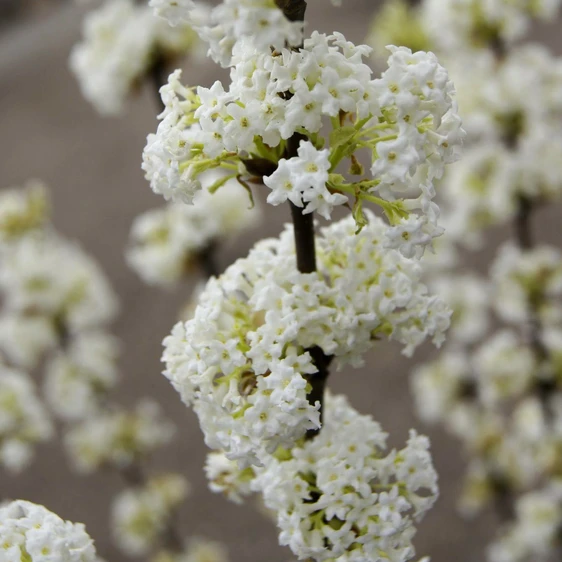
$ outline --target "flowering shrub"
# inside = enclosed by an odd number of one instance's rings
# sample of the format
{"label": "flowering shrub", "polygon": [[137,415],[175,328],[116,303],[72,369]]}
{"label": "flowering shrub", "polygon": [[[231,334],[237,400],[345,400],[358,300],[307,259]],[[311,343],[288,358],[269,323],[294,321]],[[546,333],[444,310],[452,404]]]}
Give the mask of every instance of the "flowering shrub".
{"label": "flowering shrub", "polygon": [[[550,20],[559,9],[559,0],[424,0],[416,5],[396,0],[378,14],[368,46],[353,43],[337,31],[327,34],[307,29],[305,0],[224,0],[211,7],[197,0],[150,0],[147,6],[127,0],[111,0],[85,17],[82,40],[73,50],[69,61],[85,97],[104,115],[122,114],[133,92],[145,84],[158,91],[159,125],[146,139],[141,168],[153,192],[164,197],[166,206],[144,213],[133,222],[125,260],[145,282],[171,288],[198,271],[199,286],[163,345],[164,375],[198,418],[209,452],[204,470],[211,490],[238,504],[255,495],[277,525],[279,540],[299,561],[405,562],[416,557],[413,541],[418,525],[437,499],[438,489],[428,438],[412,429],[403,448],[387,448],[387,435],[373,417],[356,412],[345,396],[328,391],[329,377],[365,363],[370,352],[393,340],[409,358],[427,340],[445,347],[434,359],[413,369],[414,404],[423,421],[443,423],[463,444],[470,462],[460,508],[468,515],[491,503],[508,516],[488,552],[490,562],[546,561],[560,544],[562,517],[560,466],[562,411],[561,375],[562,261],[558,248],[535,244],[530,220],[534,208],[561,196],[562,65],[541,46],[520,43],[535,19]],[[31,462],[34,446],[60,433],[72,467],[83,474],[113,469],[126,485],[113,499],[110,518],[113,540],[126,555],[162,562],[227,562],[222,546],[195,538],[186,541],[175,517],[191,486],[180,473],[151,471],[147,461],[177,433],[159,404],[148,398],[126,409],[111,397],[118,380],[119,343],[108,330],[119,306],[107,279],[93,258],[54,230],[50,222],[46,190],[35,184],[0,196],[0,464],[17,472]],[[95,552],[82,527],[64,522],[41,506],[17,501],[0,508],[0,541],[11,560],[95,560]],[[277,236],[261,241],[222,272],[215,251],[258,222],[260,199],[291,210],[292,222]],[[458,269],[460,253],[481,248],[490,226],[512,222],[515,236],[500,247],[487,277]],[[197,57],[203,52],[230,73],[227,79],[198,87],[175,65],[185,55]],[[368,65],[374,56],[386,61],[378,74]],[[42,373],[44,400],[30,373]],[[456,164],[466,140],[466,156]]]}

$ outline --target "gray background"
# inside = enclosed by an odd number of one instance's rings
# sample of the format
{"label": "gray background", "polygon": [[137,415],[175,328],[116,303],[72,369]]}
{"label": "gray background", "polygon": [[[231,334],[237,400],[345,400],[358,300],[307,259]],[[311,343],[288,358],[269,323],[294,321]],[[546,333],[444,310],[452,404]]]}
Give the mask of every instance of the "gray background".
{"label": "gray background", "polygon": [[[159,401],[179,428],[174,444],[153,458],[153,467],[184,472],[193,484],[193,492],[179,514],[186,535],[199,535],[224,541],[234,562],[288,561],[292,553],[278,546],[274,526],[263,518],[250,503],[240,508],[209,492],[202,469],[206,452],[195,416],[182,405],[178,396],[160,374],[161,339],[168,333],[193,284],[172,292],[148,288],[124,265],[123,252],[131,222],[138,213],[163,203],[160,197],[153,195],[141,172],[140,162],[146,134],[156,129],[156,112],[152,91],[143,91],[132,101],[124,118],[101,119],[81,96],[76,83],[66,67],[69,50],[79,37],[83,8],[72,4],[36,4],[24,19],[0,27],[0,187],[14,186],[34,177],[46,180],[53,192],[55,224],[62,233],[77,240],[100,261],[121,298],[122,311],[114,331],[123,341],[122,380],[114,398],[127,405],[148,394]],[[391,434],[391,444],[402,445],[411,426],[431,435],[435,462],[440,475],[441,499],[420,526],[416,544],[420,555],[431,555],[434,562],[445,562],[452,557],[464,561],[482,559],[482,548],[497,522],[492,512],[469,522],[458,518],[454,506],[465,464],[458,444],[434,428],[426,428],[414,418],[406,375],[414,363],[402,358],[397,347],[383,343],[368,358],[368,368],[334,374],[330,380],[331,389],[348,394],[354,406],[364,413],[372,413]],[[65,518],[84,522],[97,544],[100,555],[110,561],[126,560],[111,544],[107,515],[110,498],[122,487],[119,477],[111,472],[82,477],[72,474],[58,445],[49,444],[40,448],[33,466],[17,478],[0,473],[0,497],[18,497],[44,504]],[[345,9],[331,9],[328,0],[310,0],[308,18],[310,29],[342,31],[347,37],[359,43],[366,33],[370,15],[377,3],[373,0],[344,0]],[[289,215],[286,207],[268,208],[263,225],[220,253],[221,267],[244,254],[256,239],[277,234]],[[210,85],[219,73],[212,63],[196,66],[184,65],[184,79],[192,84]],[[539,218],[544,239],[555,241],[560,210],[552,209]],[[481,268],[492,251],[493,242],[507,233],[492,233],[488,249],[473,262]],[[543,28],[536,31],[538,38],[555,45],[556,30]],[[433,350],[426,348],[418,352],[413,361],[420,361]]]}

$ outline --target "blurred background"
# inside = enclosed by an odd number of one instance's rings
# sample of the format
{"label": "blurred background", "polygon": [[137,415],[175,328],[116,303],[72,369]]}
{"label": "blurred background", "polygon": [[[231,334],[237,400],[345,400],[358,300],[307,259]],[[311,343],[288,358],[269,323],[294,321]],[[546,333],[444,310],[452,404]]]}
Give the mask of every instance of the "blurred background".
{"label": "blurred background", "polygon": [[[161,344],[198,279],[174,292],[147,287],[125,264],[124,251],[131,223],[137,214],[162,204],[161,198],[152,193],[139,167],[147,133],[155,131],[157,108],[153,91],[146,87],[130,104],[125,117],[103,120],[81,96],[75,79],[68,70],[68,54],[80,36],[81,20],[88,6],[57,0],[0,0],[0,187],[20,185],[30,178],[43,179],[52,190],[55,226],[67,237],[78,240],[101,264],[121,299],[121,314],[113,332],[122,340],[122,378],[116,397],[128,405],[147,395],[158,400],[180,429],[173,445],[152,461],[155,467],[186,473],[194,488],[179,515],[185,535],[199,535],[224,542],[234,562],[290,561],[291,552],[278,546],[275,527],[249,502],[241,508],[208,491],[203,469],[206,451],[195,415],[186,409],[161,373]],[[430,555],[434,562],[482,560],[483,547],[492,535],[497,521],[492,513],[474,520],[461,520],[455,509],[465,463],[458,444],[438,429],[425,427],[414,417],[408,382],[409,369],[435,351],[425,347],[411,361],[401,357],[398,348],[385,343],[369,356],[367,368],[332,374],[329,384],[334,391],[349,394],[352,404],[363,413],[371,413],[390,434],[390,445],[403,445],[412,426],[428,434],[432,440],[434,457],[441,484],[441,499],[420,526],[416,544],[419,555]],[[71,471],[59,446],[50,443],[40,448],[32,466],[17,478],[0,473],[0,498],[20,498],[44,504],[64,518],[85,523],[103,558],[116,562],[127,559],[112,546],[108,523],[109,504],[113,495],[123,487],[117,474],[110,472],[81,477]],[[327,0],[309,0],[308,28],[329,32],[337,29],[355,42],[362,42],[378,3],[374,0],[345,0],[343,9],[331,8]],[[221,269],[245,253],[257,239],[277,234],[288,217],[288,208],[266,206],[262,227],[246,234],[219,254]],[[209,86],[222,72],[211,62],[183,65],[185,82]],[[559,244],[560,208],[540,212],[536,221],[542,240]],[[536,28],[535,37],[558,53],[562,52],[562,36],[555,28]],[[471,258],[475,267],[484,270],[496,244],[507,234],[498,230],[490,239],[485,252]]]}

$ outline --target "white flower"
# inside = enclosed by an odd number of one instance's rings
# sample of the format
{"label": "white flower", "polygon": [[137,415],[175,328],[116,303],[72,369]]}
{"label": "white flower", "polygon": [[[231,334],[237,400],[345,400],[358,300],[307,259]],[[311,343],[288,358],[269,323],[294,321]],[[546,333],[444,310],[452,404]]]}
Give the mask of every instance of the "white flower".
{"label": "white flower", "polygon": [[482,400],[486,403],[493,404],[502,399],[519,396],[528,388],[536,374],[536,362],[532,351],[527,347],[523,346],[514,333],[508,330],[504,330],[487,339],[476,351],[474,357],[474,363],[478,378],[478,382]]}
{"label": "white flower", "polygon": [[515,323],[527,322],[529,313],[529,302],[533,302],[540,320],[547,325],[558,324],[562,318],[562,310],[556,299],[562,294],[562,255],[557,248],[544,245],[538,246],[529,251],[522,251],[512,244],[506,244],[500,248],[496,259],[491,268],[491,274],[494,284],[494,308],[501,318],[508,322]]}
{"label": "white flower", "polygon": [[448,275],[438,276],[432,281],[431,286],[443,299],[453,311],[451,327],[448,333],[448,338],[467,344],[473,343],[481,338],[487,331],[489,323],[489,309],[491,298],[491,291],[489,285],[482,279],[471,274],[459,275],[448,274]]}
{"label": "white flower", "polygon": [[46,352],[54,348],[59,340],[53,320],[39,315],[30,315],[13,313],[7,313],[0,316],[0,348],[12,364],[27,369],[35,368]]}
{"label": "white flower", "polygon": [[552,19],[556,14],[560,5],[560,0],[488,0],[484,2],[477,0],[426,0],[422,5],[422,15],[424,22],[431,37],[442,49],[456,50],[467,46],[486,47],[489,40],[498,39],[511,43],[518,39],[527,31],[533,18]]}
{"label": "white flower", "polygon": [[438,359],[432,362],[418,367],[414,370],[411,380],[412,388],[417,410],[421,419],[428,422],[445,421],[462,400],[465,393],[475,384],[471,377],[470,364],[468,360],[462,353],[446,350]]}
{"label": "white flower", "polygon": [[40,181],[28,181],[24,188],[4,189],[0,195],[0,243],[4,244],[18,239],[43,227],[48,217],[48,198],[45,186]]}
{"label": "white flower", "polygon": [[347,203],[347,197],[341,194],[332,194],[327,188],[328,175],[331,165],[328,159],[329,150],[318,151],[310,142],[301,141],[297,156],[287,160],[283,159],[279,161],[278,169],[270,176],[263,178],[264,184],[272,190],[267,200],[270,204],[277,205],[289,199],[295,206],[302,207],[307,203],[303,213],[308,213],[316,211],[326,219],[330,219],[333,206]]}
{"label": "white flower", "polygon": [[96,553],[93,541],[87,533],[83,524],[64,521],[59,517],[42,506],[21,500],[16,500],[0,507],[0,541],[3,547],[4,555],[3,559],[10,562],[48,562],[55,560],[62,562],[93,562],[97,561]]}
{"label": "white flower", "polygon": [[5,307],[10,313],[42,315],[51,319],[63,332],[74,332],[93,327],[110,321],[116,313],[116,298],[106,278],[95,261],[81,250],[79,246],[60,238],[53,233],[48,232],[41,236],[27,237],[12,246],[4,253],[0,270],[0,290],[5,298]]}
{"label": "white flower", "polygon": [[148,7],[137,4],[131,0],[108,0],[99,8],[92,11],[86,16],[83,26],[84,39],[73,48],[70,59],[70,66],[77,78],[84,97],[94,105],[97,111],[103,115],[116,115],[122,112],[128,97],[149,71],[154,61],[155,52],[169,56],[187,52],[193,45],[197,36],[188,26],[182,25],[172,29],[164,22],[152,14]]}
{"label": "white flower", "polygon": [[525,494],[518,498],[516,504],[516,520],[504,528],[497,539],[488,549],[488,561],[493,562],[523,562],[527,560],[547,560],[553,549],[562,520],[561,506],[562,502],[561,483],[556,480],[542,489]]}
{"label": "white flower", "polygon": [[279,446],[289,447],[309,429],[319,427],[318,404],[308,404],[307,383],[317,370],[307,349],[318,347],[329,357],[334,356],[340,364],[361,365],[363,353],[373,347],[376,336],[386,335],[402,343],[407,355],[430,335],[438,345],[449,322],[449,312],[440,300],[427,294],[427,288],[420,282],[421,270],[417,262],[403,257],[400,253],[383,249],[386,228],[381,220],[368,213],[369,223],[357,236],[352,216],[323,229],[317,240],[319,272],[301,275],[296,269],[293,233],[290,227],[277,239],[264,240],[256,245],[247,258],[238,260],[219,279],[211,279],[199,299],[199,304],[191,321],[177,324],[165,342],[166,375],[188,405],[193,404],[209,447],[223,449],[228,457],[247,464],[259,464],[263,453],[272,452]]}
{"label": "white flower", "polygon": [[289,546],[298,559],[353,561],[385,558],[405,562],[413,557],[414,551],[411,540],[415,533],[414,520],[420,520],[437,498],[437,476],[432,466],[428,439],[411,432],[406,448],[385,453],[387,435],[371,417],[359,415],[347,402],[343,396],[326,396],[324,425],[319,435],[292,450],[283,458],[270,457],[263,468],[256,468],[257,477],[252,483],[253,489],[263,493],[266,507],[276,513],[280,544]]}
{"label": "white flower", "polygon": [[205,471],[211,491],[224,494],[226,498],[235,503],[242,504],[243,498],[251,493],[250,485],[251,481],[255,475],[251,467],[240,469],[237,462],[228,459],[224,453],[220,452],[212,452],[207,455],[205,467]]}
{"label": "white flower", "polygon": [[158,404],[145,398],[133,411],[120,411],[101,413],[74,426],[68,430],[65,436],[65,445],[73,463],[78,471],[85,472],[91,472],[102,466],[113,465],[121,469],[126,468],[136,461],[156,449],[169,442],[174,432],[174,426],[162,417],[162,413]]}
{"label": "white flower", "polygon": [[[218,242],[229,242],[239,233],[254,226],[261,216],[258,208],[249,209],[250,203],[246,191],[234,180],[230,180],[215,193],[211,194],[204,190],[198,193],[192,206],[181,203],[170,203],[167,207],[149,211],[136,218],[131,230],[130,247],[127,252],[127,260],[131,267],[148,283],[168,286],[178,282],[198,258],[200,253],[208,251],[212,245]],[[209,186],[222,177],[215,172],[208,172],[203,179],[203,185]]]}
{"label": "white flower", "polygon": [[154,9],[155,14],[167,20],[172,27],[182,23],[191,23],[191,14],[197,7],[194,0],[149,0],[149,6]]}
{"label": "white flower", "polygon": [[27,374],[9,368],[0,362],[0,463],[9,470],[19,472],[29,463],[33,454],[33,446],[38,443],[46,441],[53,436],[53,427],[45,409],[39,399],[33,382]]}
{"label": "white flower", "polygon": [[189,485],[182,475],[174,474],[164,474],[151,478],[143,487],[132,489],[127,489],[118,494],[113,501],[111,518],[114,537],[120,549],[130,556],[143,556],[149,553],[158,542],[170,520],[175,509],[184,501],[189,491]]}
{"label": "white flower", "polygon": [[[456,160],[464,135],[453,97],[454,89],[447,73],[432,53],[414,53],[404,48],[390,47],[389,68],[379,79],[373,79],[371,70],[362,60],[371,50],[365,46],[355,46],[338,33],[327,36],[314,32],[298,50],[259,51],[244,41],[237,45],[228,89],[217,82],[211,89],[197,87],[197,94],[179,83],[180,71],[175,71],[162,91],[165,108],[156,135],[149,135],[143,157],[143,168],[153,190],[166,198],[189,203],[201,188],[200,175],[211,167],[237,171],[242,182],[245,176],[253,183],[264,180],[272,191],[267,201],[276,205],[288,199],[308,213],[315,211],[329,218],[333,206],[344,204],[348,194],[355,196],[359,203],[368,200],[381,206],[392,223],[399,229],[407,225],[416,232],[408,244],[390,242],[411,255],[421,256],[424,247],[443,231],[438,225],[439,209],[433,200],[435,196],[434,181],[442,176],[445,165]],[[371,178],[349,180],[334,171],[345,158],[351,162],[350,175],[364,175],[358,156],[364,150],[370,161]],[[298,148],[287,141],[298,133],[302,138]],[[331,131],[324,139],[322,125],[330,119]],[[363,224],[361,212],[357,212],[358,225]],[[396,234],[402,241],[402,230]]]}

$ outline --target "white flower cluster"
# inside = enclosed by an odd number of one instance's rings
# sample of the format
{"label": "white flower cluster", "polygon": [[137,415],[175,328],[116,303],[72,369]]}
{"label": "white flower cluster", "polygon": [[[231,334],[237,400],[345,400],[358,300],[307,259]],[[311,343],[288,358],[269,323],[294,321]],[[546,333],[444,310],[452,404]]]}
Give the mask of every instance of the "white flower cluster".
{"label": "white flower cluster", "polygon": [[155,61],[157,57],[172,57],[184,54],[196,47],[197,35],[187,26],[182,26],[172,29],[161,20],[153,15],[149,8],[130,0],[107,0],[102,6],[88,13],[83,24],[83,40],[73,48],[70,59],[70,66],[77,78],[83,95],[103,115],[115,115],[122,112],[126,101],[135,88],[139,86]]}
{"label": "white flower cluster", "polygon": [[43,228],[48,218],[48,199],[45,187],[42,183],[36,180],[31,180],[22,188],[14,188],[3,190],[0,196],[0,243],[5,244],[11,241],[16,240],[31,232]]}
{"label": "white flower cluster", "polygon": [[420,280],[421,271],[418,261],[404,258],[398,251],[383,250],[385,226],[381,219],[369,214],[369,224],[357,236],[352,216],[325,228],[317,240],[318,272],[304,275],[296,271],[293,232],[289,226],[279,238],[260,241],[245,259],[238,260],[219,278],[210,280],[201,296],[193,319],[177,324],[165,342],[166,375],[188,405],[193,404],[209,447],[225,450],[228,457],[246,463],[260,464],[263,455],[274,451],[279,446],[291,446],[308,430],[320,427],[318,405],[308,403],[309,381],[318,370],[308,349],[316,348],[341,363],[361,364],[363,354],[375,345],[375,340],[384,335],[401,343],[407,356],[429,336],[438,346],[449,323],[449,311],[440,300],[430,295]]}
{"label": "white flower cluster", "polygon": [[543,489],[527,493],[518,498],[515,506],[516,516],[515,522],[505,528],[500,537],[488,548],[488,559],[494,562],[523,562],[530,560],[540,562],[549,560],[550,554],[555,550],[562,524],[562,483],[556,480]]}
{"label": "white flower cluster", "polygon": [[[259,219],[260,213],[256,207],[250,209],[246,192],[235,180],[230,179],[220,189],[218,193],[212,194],[203,189],[196,195],[193,206],[172,202],[165,207],[149,211],[137,217],[132,227],[127,258],[129,265],[148,283],[168,286],[180,281],[198,259],[201,252],[209,251],[217,242],[230,240],[237,234],[254,226]],[[208,172],[202,179],[203,185],[211,185],[222,177],[215,172]]]}
{"label": "white flower cluster", "polygon": [[280,544],[289,546],[298,558],[319,561],[337,560],[341,562],[364,560],[386,560],[405,561],[413,558],[414,550],[411,541],[415,533],[414,521],[419,521],[433,504],[437,496],[437,478],[428,449],[429,441],[412,430],[405,449],[385,452],[387,435],[371,417],[358,414],[342,396],[332,397],[327,395],[323,430],[317,437],[292,450],[287,458],[270,457],[264,467],[256,469],[257,475],[252,484],[253,489],[262,493],[266,507],[277,513],[277,523],[280,529]]}
{"label": "white flower cluster", "polygon": [[273,0],[224,0],[211,10],[207,17],[201,18],[203,3],[192,0],[150,0],[149,4],[154,10],[156,14],[168,20],[170,25],[175,26],[183,23],[192,26],[209,47],[209,55],[218,63],[225,67],[230,66],[235,45],[241,41],[246,41],[259,51],[267,51],[270,47],[281,49],[287,46],[298,46],[303,40],[303,23],[289,21]]}
{"label": "white flower cluster", "polygon": [[240,468],[238,462],[231,460],[221,451],[213,451],[208,454],[205,466],[205,471],[210,490],[216,493],[221,493],[229,500],[240,505],[243,501],[243,498],[251,493],[251,482],[256,474],[252,467]]}
{"label": "white flower cluster", "polygon": [[523,251],[512,244],[507,244],[500,248],[497,258],[491,267],[491,275],[494,286],[493,304],[496,314],[505,322],[517,324],[525,323],[528,318],[530,301],[543,326],[560,326],[562,319],[562,304],[559,300],[562,296],[562,252],[557,248],[545,245],[536,246],[532,251]]}
{"label": "white flower cluster", "polygon": [[21,500],[16,500],[0,507],[0,543],[2,547],[2,560],[8,562],[50,562],[54,560],[61,562],[98,562],[93,541],[87,533],[83,524],[65,521],[42,506]]}
{"label": "white flower cluster", "polygon": [[185,499],[189,492],[189,485],[183,476],[176,474],[163,474],[151,478],[140,488],[127,489],[121,492],[114,498],[112,508],[112,530],[117,544],[121,550],[129,556],[135,557],[147,555],[156,546],[167,526],[173,513]]}
{"label": "white flower cluster", "polygon": [[88,332],[74,337],[66,350],[60,350],[51,357],[47,363],[45,371],[45,396],[51,408],[59,417],[69,421],[78,420],[95,415],[101,407],[103,399],[111,388],[116,384],[118,376],[117,368],[118,344],[114,337],[104,332]]}
{"label": "white flower cluster", "polygon": [[38,397],[35,386],[31,378],[23,372],[12,369],[3,364],[0,356],[0,465],[11,471],[18,472],[28,465],[32,458],[34,445],[47,440],[52,437],[53,429],[50,419]]}
{"label": "white flower cluster", "polygon": [[562,153],[562,137],[560,130],[562,119],[562,99],[559,94],[562,84],[562,59],[554,57],[541,47],[531,45],[512,49],[499,63],[490,52],[475,53],[470,57],[468,73],[465,56],[450,66],[459,93],[458,98],[464,125],[475,144],[467,150],[462,162],[450,168],[442,186],[447,212],[446,230],[459,241],[477,243],[481,241],[481,231],[489,226],[506,222],[515,216],[520,198],[542,201],[558,200],[562,195],[561,169]]}
{"label": "white flower cluster", "polygon": [[132,411],[118,410],[99,414],[71,427],[65,434],[65,444],[69,454],[77,470],[88,473],[108,464],[122,470],[127,468],[156,449],[169,442],[175,429],[171,423],[164,419],[158,403],[145,398]]}
{"label": "white flower cluster", "polygon": [[511,43],[522,37],[529,28],[532,18],[539,18],[545,20],[554,19],[560,6],[561,0],[423,0],[421,13],[429,34],[440,50],[454,50],[470,45],[476,47],[485,47],[492,41]]}
{"label": "white flower cluster", "polygon": [[[60,237],[53,232],[46,230],[36,235],[26,236],[0,248],[2,259],[0,270],[0,292],[3,298],[3,314],[10,318],[16,316],[21,320],[10,320],[10,324],[23,333],[28,328],[28,337],[36,337],[38,346],[50,343],[51,339],[46,333],[46,324],[33,321],[40,317],[51,324],[51,329],[56,330],[61,337],[107,323],[114,317],[117,306],[114,294],[99,266],[75,244]],[[11,360],[16,360],[19,350],[3,349]],[[25,345],[32,347],[31,341]],[[39,356],[39,351],[31,355]]]}
{"label": "white flower cluster", "polygon": [[[558,250],[547,246],[538,246],[533,250],[523,251],[510,244],[505,244],[491,267],[491,282],[489,286],[469,276],[459,276],[446,286],[450,295],[445,291],[440,294],[453,308],[451,339],[444,353],[436,360],[415,370],[412,382],[418,412],[427,421],[444,423],[451,432],[462,440],[472,459],[461,507],[472,513],[493,499],[498,483],[518,491],[525,490],[557,475],[556,462],[562,442],[562,395],[558,388],[562,336],[560,299],[562,295],[562,258]],[[489,335],[487,320],[492,314],[509,325]],[[481,299],[473,299],[480,285]]]}
{"label": "white flower cluster", "polygon": [[[287,199],[299,202],[305,213],[317,210],[329,218],[333,206],[344,203],[347,195],[357,198],[355,214],[360,225],[365,221],[360,207],[364,199],[381,206],[394,227],[389,230],[391,247],[400,247],[406,255],[419,254],[441,230],[437,223],[440,210],[433,201],[435,194],[433,182],[442,175],[445,164],[456,160],[463,134],[452,96],[455,90],[446,72],[432,53],[412,53],[409,49],[392,47],[387,69],[379,79],[373,79],[371,69],[361,61],[371,50],[365,46],[355,46],[338,33],[328,36],[314,32],[301,49],[259,52],[244,42],[237,45],[228,91],[218,81],[210,88],[187,89],[180,82],[180,71],[175,72],[161,91],[166,108],[156,134],[149,135],[143,157],[143,168],[153,190],[167,197],[190,203],[202,186],[198,176],[208,168],[221,167],[230,171],[232,177],[256,176],[273,190],[269,201],[275,205]],[[350,183],[335,170],[344,159],[350,159],[353,174],[363,176],[363,168],[355,155],[364,150],[371,159],[370,177]],[[297,154],[288,154],[289,140],[297,133],[303,137]],[[324,119],[330,119],[332,131],[326,138],[320,136]]]}

